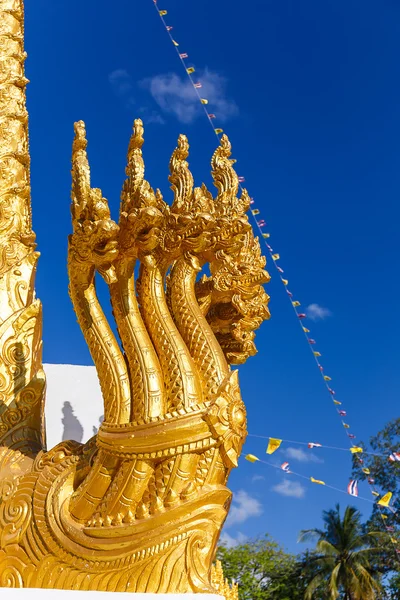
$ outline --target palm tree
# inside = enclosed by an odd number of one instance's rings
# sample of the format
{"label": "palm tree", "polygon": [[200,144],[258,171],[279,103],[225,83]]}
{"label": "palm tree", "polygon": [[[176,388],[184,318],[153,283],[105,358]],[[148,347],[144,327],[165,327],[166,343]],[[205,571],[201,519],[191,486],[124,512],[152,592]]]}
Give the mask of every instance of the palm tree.
{"label": "palm tree", "polygon": [[308,586],[305,595],[305,600],[312,600],[314,592],[322,585],[328,590],[330,600],[334,600],[340,597],[344,600],[372,600],[379,597],[379,593],[382,589],[378,582],[376,573],[371,565],[369,558],[372,552],[377,550],[374,540],[380,534],[374,533],[365,533],[361,521],[361,513],[354,507],[348,505],[342,519],[338,503],[334,509],[323,512],[324,529],[303,530],[300,534],[299,541],[317,540],[315,551],[312,561],[313,572],[314,576]]}

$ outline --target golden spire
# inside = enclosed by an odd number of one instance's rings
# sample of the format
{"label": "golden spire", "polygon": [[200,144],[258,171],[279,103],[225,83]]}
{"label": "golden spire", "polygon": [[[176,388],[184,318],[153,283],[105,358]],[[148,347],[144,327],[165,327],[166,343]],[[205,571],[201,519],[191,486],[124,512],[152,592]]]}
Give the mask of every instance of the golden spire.
{"label": "golden spire", "polygon": [[[27,81],[24,71],[25,54],[24,49],[24,17],[22,0],[0,0],[0,209],[0,326],[0,348],[2,352],[0,367],[1,393],[0,410],[0,446],[11,448],[17,446],[26,450],[26,456],[34,453],[43,441],[42,435],[43,401],[45,381],[41,365],[41,305],[34,295],[34,278],[38,254],[35,250],[35,236],[32,230],[30,196],[30,160],[28,146],[28,120],[25,91]],[[19,429],[24,432],[22,445],[15,432]],[[31,404],[29,411],[24,400],[30,395]],[[3,352],[3,347],[12,351]]]}

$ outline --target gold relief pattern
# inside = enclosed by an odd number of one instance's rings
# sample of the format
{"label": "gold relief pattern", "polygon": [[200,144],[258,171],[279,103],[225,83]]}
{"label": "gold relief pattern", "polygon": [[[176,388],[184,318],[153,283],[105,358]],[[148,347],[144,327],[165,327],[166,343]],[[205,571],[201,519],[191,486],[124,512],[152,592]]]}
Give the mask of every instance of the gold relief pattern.
{"label": "gold relief pattern", "polygon": [[[246,435],[246,410],[241,396],[237,372],[229,365],[242,363],[255,353],[254,332],[268,316],[268,297],[262,286],[270,279],[246,214],[251,202],[246,191],[240,195],[229,139],[224,135],[211,160],[216,197],[203,185],[196,188],[188,165],[189,143],[181,134],[169,164],[173,201],[170,206],[146,180],[143,156],[144,131],[142,122],[136,119],[129,145],[118,224],[112,220],[108,204],[100,189],[91,187],[85,124],[76,122],[72,156],[72,228],[68,248],[69,292],[76,315],[96,367],[103,396],[105,418],[97,435],[84,445],[65,441],[47,452],[43,435],[44,375],[41,362],[41,306],[34,293],[34,276],[37,262],[31,220],[23,39],[23,0],[0,0],[0,586],[168,593],[219,591],[230,600],[237,600],[237,586],[228,587],[219,564],[212,568],[217,541],[232,499],[226,484],[231,469],[236,466]],[[108,287],[120,341],[116,339],[96,293],[96,274],[104,279]],[[209,275],[201,275],[207,264]]]}

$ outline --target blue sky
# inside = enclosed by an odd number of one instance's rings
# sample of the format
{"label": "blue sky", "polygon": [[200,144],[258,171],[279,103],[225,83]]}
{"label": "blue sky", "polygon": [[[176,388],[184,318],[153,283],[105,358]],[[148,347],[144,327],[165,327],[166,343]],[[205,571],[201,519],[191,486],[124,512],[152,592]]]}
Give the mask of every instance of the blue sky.
{"label": "blue sky", "polygon": [[[159,8],[165,8],[182,52],[187,52],[210,97],[210,108],[231,138],[238,169],[267,222],[273,248],[278,251],[292,290],[305,307],[313,302],[330,310],[331,316],[312,324],[312,333],[323,356],[323,362],[358,440],[366,439],[398,414],[399,376],[398,232],[400,213],[400,62],[400,8],[396,0],[366,1],[345,0],[211,1],[159,0]],[[191,143],[191,166],[197,180],[211,185],[209,162],[217,140],[193,99],[175,52],[155,12],[152,0],[120,0],[113,9],[107,0],[26,0],[26,47],[32,162],[33,218],[41,255],[36,286],[44,307],[44,360],[50,363],[92,364],[68,297],[66,263],[69,215],[70,157],[74,120],[86,120],[93,185],[102,189],[116,218],[132,119],[144,118],[147,178],[169,198],[168,161],[179,133],[186,133]],[[257,334],[259,354],[240,369],[243,396],[248,408],[250,433],[346,447],[346,439],[274,267],[268,262],[271,318]],[[293,552],[301,548],[296,542],[299,529],[319,526],[321,511],[349,498],[306,482],[282,487],[283,473],[243,461],[229,481],[236,494],[235,510],[226,531],[233,540],[268,532]],[[350,457],[345,453],[323,450],[304,456],[289,450],[292,468],[345,489],[350,473]],[[264,441],[249,438],[244,451],[262,455],[266,449]],[[284,461],[290,443],[275,458]],[[371,506],[359,500],[359,504],[366,516]],[[360,494],[370,495],[363,483]]]}

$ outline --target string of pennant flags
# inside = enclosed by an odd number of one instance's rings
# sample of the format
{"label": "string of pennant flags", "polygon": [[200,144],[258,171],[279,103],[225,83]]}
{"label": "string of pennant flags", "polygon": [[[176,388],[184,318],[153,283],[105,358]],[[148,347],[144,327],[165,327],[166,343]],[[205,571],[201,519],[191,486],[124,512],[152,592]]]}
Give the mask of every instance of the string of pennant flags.
{"label": "string of pennant flags", "polygon": [[[261,459],[253,454],[246,454],[245,459],[252,464],[258,462],[282,471],[288,475],[294,475],[311,483],[331,489],[341,493],[347,494],[370,503],[376,504],[380,507],[388,508],[392,513],[397,511],[390,504],[393,496],[392,492],[386,492],[382,497],[377,491],[373,494],[377,497],[381,496],[381,497],[377,500],[372,500],[359,495],[357,480],[350,480],[346,490],[333,486],[322,480],[293,471],[290,467],[289,462],[285,461],[279,466]],[[386,529],[390,532],[394,529],[387,525]],[[391,541],[395,544],[398,544],[397,540],[394,537]],[[396,553],[399,554],[400,550],[396,548]],[[388,517],[384,514],[384,520]]]}
{"label": "string of pennant flags", "polygon": [[[301,310],[301,304],[298,300],[294,299],[294,295],[289,288],[289,281],[286,277],[284,270],[280,265],[280,254],[273,249],[269,242],[271,234],[266,231],[267,221],[263,218],[260,210],[252,197],[251,202],[252,207],[251,212],[255,225],[261,237],[277,271],[304,335],[314,358],[321,377],[348,439],[351,445],[356,436],[347,422],[347,412],[342,406],[342,402],[338,399],[335,391],[331,386],[332,378],[326,374],[321,359],[322,355],[316,347],[317,343],[311,336],[311,331],[306,325],[307,313]],[[218,115],[209,110],[209,100],[201,95],[202,83],[195,75],[196,69],[189,61],[189,53],[181,50],[180,45],[173,34],[173,26],[166,21],[168,10],[159,8],[156,0],[152,0],[153,4],[175,50],[197,97],[206,117],[216,136],[219,140],[223,130],[218,124]],[[373,477],[368,477],[367,481],[371,488],[371,494],[375,497],[380,495],[375,488]],[[359,452],[354,451],[355,446],[350,445],[350,451],[362,467],[363,461]],[[239,176],[239,187],[243,193],[244,176]],[[385,516],[380,508],[385,505],[374,502],[378,506],[384,524]],[[400,551],[395,548],[400,563]],[[394,452],[395,460],[399,460],[398,453]]]}
{"label": "string of pennant flags", "polygon": [[[363,447],[354,445],[349,448],[332,446],[315,442],[308,442],[282,439],[254,434],[247,434],[250,437],[265,439],[269,440],[267,452],[269,455],[279,448],[282,443],[288,443],[306,446],[310,449],[319,448],[349,452],[352,454],[361,454],[363,453],[367,455],[382,457],[386,457],[391,463],[400,462],[400,452],[393,452],[389,455],[381,453],[368,452]],[[269,449],[273,450],[270,453],[268,450]]]}

